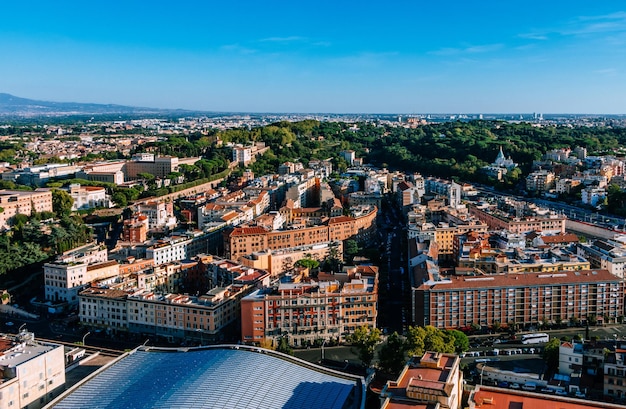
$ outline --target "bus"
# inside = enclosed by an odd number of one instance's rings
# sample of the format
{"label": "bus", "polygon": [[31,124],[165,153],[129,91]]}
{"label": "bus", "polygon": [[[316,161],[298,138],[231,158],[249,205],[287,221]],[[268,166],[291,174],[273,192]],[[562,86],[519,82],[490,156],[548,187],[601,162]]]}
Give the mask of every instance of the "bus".
{"label": "bus", "polygon": [[524,344],[528,344],[545,343],[549,342],[549,335],[545,333],[534,333],[532,334],[528,334],[522,335],[521,339],[521,343]]}

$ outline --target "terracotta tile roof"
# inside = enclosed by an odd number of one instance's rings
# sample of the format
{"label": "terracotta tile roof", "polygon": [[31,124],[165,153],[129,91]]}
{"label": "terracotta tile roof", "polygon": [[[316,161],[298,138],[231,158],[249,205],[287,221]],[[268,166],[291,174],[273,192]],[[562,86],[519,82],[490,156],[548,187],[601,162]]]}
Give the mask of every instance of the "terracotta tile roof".
{"label": "terracotta tile roof", "polygon": [[338,216],[330,219],[328,223],[331,224],[336,224],[349,222],[355,220],[351,217],[347,216]]}
{"label": "terracotta tile roof", "polygon": [[577,235],[570,233],[566,234],[564,234],[544,236],[541,237],[542,241],[547,244],[550,243],[561,243],[578,242],[579,240]]}
{"label": "terracotta tile roof", "polygon": [[230,235],[231,237],[236,236],[255,235],[268,233],[266,232],[268,231],[261,227],[257,227],[256,226],[252,227],[240,227],[236,228],[232,231]]}

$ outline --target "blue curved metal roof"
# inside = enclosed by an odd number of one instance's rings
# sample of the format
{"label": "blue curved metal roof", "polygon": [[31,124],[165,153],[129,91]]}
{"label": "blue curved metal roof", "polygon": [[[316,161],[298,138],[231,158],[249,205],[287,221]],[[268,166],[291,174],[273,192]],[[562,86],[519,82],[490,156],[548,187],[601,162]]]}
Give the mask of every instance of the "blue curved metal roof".
{"label": "blue curved metal roof", "polygon": [[165,408],[169,409],[212,408],[276,408],[293,409],[313,408],[340,409],[348,407],[362,407],[362,383],[358,377],[336,373],[264,350],[238,347],[234,348],[211,348],[167,349],[139,348],[98,372],[92,377],[68,391],[49,406],[59,409],[96,408]]}

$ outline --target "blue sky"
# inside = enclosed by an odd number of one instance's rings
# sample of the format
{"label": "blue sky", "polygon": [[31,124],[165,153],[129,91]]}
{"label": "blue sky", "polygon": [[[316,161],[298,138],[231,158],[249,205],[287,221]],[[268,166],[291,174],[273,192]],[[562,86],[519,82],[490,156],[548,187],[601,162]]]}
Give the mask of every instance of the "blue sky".
{"label": "blue sky", "polygon": [[435,2],[413,1],[319,1],[145,2],[133,1],[36,1],[22,0],[0,4],[0,91],[35,99],[222,111],[276,112],[399,113],[492,113],[517,112],[568,113],[626,113],[626,4],[620,1],[457,1]]}

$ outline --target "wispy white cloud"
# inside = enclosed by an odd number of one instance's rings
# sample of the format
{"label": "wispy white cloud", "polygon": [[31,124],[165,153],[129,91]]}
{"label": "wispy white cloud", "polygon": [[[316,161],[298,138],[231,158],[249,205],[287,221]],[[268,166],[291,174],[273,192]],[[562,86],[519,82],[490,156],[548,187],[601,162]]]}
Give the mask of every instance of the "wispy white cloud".
{"label": "wispy white cloud", "polygon": [[558,32],[563,35],[588,35],[608,33],[622,32],[626,31],[626,12],[616,12],[616,13],[594,16],[580,16]]}
{"label": "wispy white cloud", "polygon": [[300,42],[307,41],[309,40],[305,37],[297,36],[287,36],[283,37],[270,37],[259,39],[258,42],[267,43],[287,43]]}
{"label": "wispy white cloud", "polygon": [[257,50],[243,46],[237,43],[233,44],[230,44],[224,45],[220,47],[220,50],[227,52],[242,54],[246,55],[253,54],[257,52]]}
{"label": "wispy white cloud", "polygon": [[477,45],[468,46],[461,48],[443,48],[430,52],[430,54],[442,56],[448,56],[459,55],[472,54],[487,53],[496,51],[502,48],[504,44],[498,43],[497,44]]}
{"label": "wispy white cloud", "polygon": [[578,20],[583,21],[604,20],[611,19],[626,19],[626,12],[624,11],[618,11],[620,12],[616,12],[602,15],[590,16],[580,16],[579,15]]}
{"label": "wispy white cloud", "polygon": [[567,22],[563,22],[557,26],[518,34],[517,37],[524,39],[539,41],[545,41],[558,36],[588,36],[604,34],[626,33],[626,12],[616,12],[608,14],[593,16],[579,16]]}
{"label": "wispy white cloud", "polygon": [[603,69],[599,69],[594,71],[595,75],[596,74],[607,76],[613,76],[617,74],[618,74],[618,70],[615,68],[605,68]]}
{"label": "wispy white cloud", "polygon": [[548,40],[549,37],[548,37],[547,33],[544,33],[535,32],[531,33],[527,33],[519,34],[518,37],[525,39],[535,40],[542,41]]}

